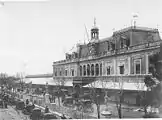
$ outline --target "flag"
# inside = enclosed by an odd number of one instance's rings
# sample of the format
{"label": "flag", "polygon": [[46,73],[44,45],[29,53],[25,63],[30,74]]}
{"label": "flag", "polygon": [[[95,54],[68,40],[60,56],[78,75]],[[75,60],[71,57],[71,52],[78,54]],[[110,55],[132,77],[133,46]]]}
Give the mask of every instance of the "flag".
{"label": "flag", "polygon": [[137,18],[138,17],[137,13],[134,13],[133,16],[133,18]]}

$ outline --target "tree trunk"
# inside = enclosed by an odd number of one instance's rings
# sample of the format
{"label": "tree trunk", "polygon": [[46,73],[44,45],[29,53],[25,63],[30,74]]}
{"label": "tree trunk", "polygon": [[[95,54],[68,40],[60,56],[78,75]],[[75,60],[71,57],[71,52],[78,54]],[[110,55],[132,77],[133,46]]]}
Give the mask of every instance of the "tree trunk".
{"label": "tree trunk", "polygon": [[120,102],[118,109],[118,115],[121,120],[122,117],[121,108],[121,104]]}
{"label": "tree trunk", "polygon": [[97,104],[97,107],[98,119],[100,119],[100,106],[101,105]]}
{"label": "tree trunk", "polygon": [[147,108],[148,107],[144,106],[144,110],[145,116],[147,113]]}
{"label": "tree trunk", "polygon": [[60,97],[58,95],[58,103],[60,109]]}
{"label": "tree trunk", "polygon": [[116,105],[118,113],[118,116],[121,120],[122,116],[121,104],[121,100],[117,101],[116,100]]}

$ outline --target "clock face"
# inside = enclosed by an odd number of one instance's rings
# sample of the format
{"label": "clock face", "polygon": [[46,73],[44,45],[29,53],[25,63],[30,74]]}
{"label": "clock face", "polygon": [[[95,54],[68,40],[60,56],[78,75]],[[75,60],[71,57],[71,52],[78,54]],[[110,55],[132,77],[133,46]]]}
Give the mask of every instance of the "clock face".
{"label": "clock face", "polygon": [[91,48],[89,52],[92,53],[92,49]]}
{"label": "clock face", "polygon": [[88,48],[89,50],[90,55],[94,55],[95,53],[95,46],[93,44],[89,44]]}
{"label": "clock face", "polygon": [[93,52],[93,49],[91,45],[89,49],[90,54],[94,53]]}

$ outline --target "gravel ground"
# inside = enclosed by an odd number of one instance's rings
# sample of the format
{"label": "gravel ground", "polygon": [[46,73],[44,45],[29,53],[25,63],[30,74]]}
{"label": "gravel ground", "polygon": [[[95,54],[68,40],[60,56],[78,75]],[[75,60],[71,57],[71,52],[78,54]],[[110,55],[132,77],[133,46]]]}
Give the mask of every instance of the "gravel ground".
{"label": "gravel ground", "polygon": [[0,109],[0,120],[30,120],[28,116],[23,114],[21,111],[15,109],[15,106],[8,106],[8,108],[7,109],[1,108]]}
{"label": "gravel ground", "polygon": [[[71,108],[65,107],[61,107],[60,111],[58,108],[58,106],[56,107],[52,107],[50,104],[49,107],[51,110],[66,114],[72,117],[75,114],[73,113],[77,114],[77,115],[80,119],[81,117],[82,112],[77,111]],[[123,118],[142,118],[142,117],[144,114],[144,112],[140,112],[126,109],[122,109],[122,114]],[[113,103],[109,103],[109,106],[108,107],[110,112],[112,112],[112,118],[118,118],[118,114],[117,112],[116,105]],[[94,109],[94,112],[92,113],[84,113],[83,117],[84,116],[85,116],[84,119],[90,118],[92,119],[97,118],[97,112],[96,105],[93,105]],[[127,108],[131,108],[135,109],[139,108],[139,107],[124,105],[122,105],[122,107]],[[105,105],[101,105],[100,107],[100,111],[101,113],[104,109],[105,111]],[[160,113],[162,113],[162,107],[160,110]],[[101,118],[105,118],[105,117],[101,115]]]}

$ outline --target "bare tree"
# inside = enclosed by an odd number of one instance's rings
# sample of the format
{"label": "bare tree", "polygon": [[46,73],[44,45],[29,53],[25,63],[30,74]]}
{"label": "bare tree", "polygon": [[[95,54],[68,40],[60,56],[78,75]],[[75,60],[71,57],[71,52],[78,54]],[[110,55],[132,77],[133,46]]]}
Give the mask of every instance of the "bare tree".
{"label": "bare tree", "polygon": [[114,88],[116,89],[116,87],[117,87],[119,91],[116,93],[115,94],[115,102],[118,113],[118,117],[121,118],[122,118],[122,104],[124,97],[123,91],[124,87],[124,81],[122,76],[119,76],[119,79],[117,81],[119,82],[116,82],[117,77],[116,75],[115,80],[113,83]]}
{"label": "bare tree", "polygon": [[92,99],[94,104],[96,105],[97,109],[98,119],[100,119],[100,99],[99,101],[100,94],[98,90],[97,92],[97,86],[101,85],[100,84],[99,82],[101,81],[96,81],[94,82],[93,82],[89,84],[88,85],[89,88],[91,92],[91,99]]}
{"label": "bare tree", "polygon": [[19,87],[21,91],[24,89],[25,85],[25,77],[23,73],[21,72],[16,74],[16,78],[19,82]]}
{"label": "bare tree", "polygon": [[7,80],[8,76],[6,73],[0,73],[0,83],[2,88],[7,86],[7,84],[8,78]]}
{"label": "bare tree", "polygon": [[61,103],[60,98],[61,98],[63,94],[63,90],[62,89],[64,88],[65,84],[66,83],[65,78],[59,78],[61,79],[56,78],[58,79],[54,79],[56,86],[56,94],[54,95],[56,95],[58,99],[59,109],[61,105],[60,101]]}
{"label": "bare tree", "polygon": [[142,99],[143,98],[145,98],[141,96],[143,96],[141,93],[141,91],[144,91],[145,87],[145,86],[144,82],[140,79],[139,78],[137,75],[135,82],[134,83],[134,84],[136,88],[134,89],[137,89],[137,93],[138,91],[136,101],[139,106],[141,105]]}
{"label": "bare tree", "polygon": [[107,80],[102,80],[101,83],[101,85],[104,91],[105,95],[106,95],[108,87],[108,84],[111,83]]}
{"label": "bare tree", "polygon": [[16,77],[14,76],[10,76],[5,73],[0,73],[0,84],[2,89],[9,90],[13,90],[14,91],[16,86],[17,86],[18,83],[16,82],[18,81]]}

